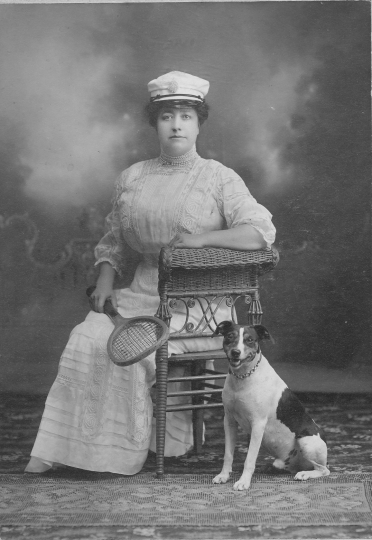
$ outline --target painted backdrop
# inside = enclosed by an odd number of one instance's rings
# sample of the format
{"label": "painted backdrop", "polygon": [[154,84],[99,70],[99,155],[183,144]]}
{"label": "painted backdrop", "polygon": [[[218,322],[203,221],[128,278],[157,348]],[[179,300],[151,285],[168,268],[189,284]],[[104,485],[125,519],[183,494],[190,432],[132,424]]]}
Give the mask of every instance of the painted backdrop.
{"label": "painted backdrop", "polygon": [[209,79],[211,115],[200,134],[198,150],[203,157],[216,159],[239,172],[255,197],[273,213],[281,261],[276,271],[262,281],[264,321],[277,341],[270,354],[274,360],[360,369],[369,364],[370,308],[369,164],[370,6],[368,2],[298,2],[0,5],[0,273],[1,389],[46,392],[55,376],[60,354],[72,327],[84,317],[88,309],[83,290],[94,279],[91,250],[102,233],[103,219],[109,210],[113,183],[119,171],[137,161],[158,155],[156,134],[145,122],[142,111],[148,98],[146,82],[171,70],[185,71]]}

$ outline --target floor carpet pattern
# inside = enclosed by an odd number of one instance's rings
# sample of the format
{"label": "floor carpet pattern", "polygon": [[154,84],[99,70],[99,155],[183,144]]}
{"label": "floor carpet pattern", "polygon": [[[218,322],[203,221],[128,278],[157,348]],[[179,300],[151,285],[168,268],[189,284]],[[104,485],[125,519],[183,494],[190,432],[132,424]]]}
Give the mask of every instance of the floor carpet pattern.
{"label": "floor carpet pattern", "polygon": [[[165,480],[155,479],[155,454],[150,453],[141,473],[132,477],[78,470],[70,467],[52,470],[37,476],[24,474],[43,411],[46,396],[25,395],[6,393],[0,395],[1,446],[0,451],[0,540],[135,540],[145,537],[160,540],[197,540],[315,539],[372,539],[370,480],[372,476],[372,415],[370,394],[298,394],[312,418],[326,431],[330,477],[299,483],[290,476],[275,477],[262,474],[263,468],[274,459],[261,448],[250,491],[242,493],[232,491],[232,482],[217,487],[210,480],[221,470],[224,448],[223,409],[205,410],[206,438],[202,453],[195,455],[192,451],[178,458],[165,458]],[[246,435],[239,431],[232,479],[239,477],[246,456],[248,443]],[[143,508],[147,508],[145,521]]]}
{"label": "floor carpet pattern", "polygon": [[266,475],[256,475],[249,492],[232,491],[232,484],[218,485],[212,484],[212,475],[166,475],[161,481],[152,474],[148,474],[102,480],[75,480],[29,475],[0,475],[0,517],[3,525],[51,525],[90,526],[111,523],[117,525],[135,525],[139,523],[143,526],[160,525],[180,526],[190,524],[214,526],[264,524],[277,525],[293,525],[372,524],[371,474],[336,475],[307,482],[294,481],[292,477],[274,477]]}

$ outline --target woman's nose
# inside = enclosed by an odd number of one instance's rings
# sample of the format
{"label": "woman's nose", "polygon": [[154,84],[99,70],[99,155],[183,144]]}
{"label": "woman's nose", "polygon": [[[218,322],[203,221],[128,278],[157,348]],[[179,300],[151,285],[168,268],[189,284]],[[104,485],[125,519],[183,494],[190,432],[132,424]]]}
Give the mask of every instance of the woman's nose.
{"label": "woman's nose", "polygon": [[172,126],[172,130],[175,131],[179,130],[180,128],[180,121],[176,116],[173,120]]}

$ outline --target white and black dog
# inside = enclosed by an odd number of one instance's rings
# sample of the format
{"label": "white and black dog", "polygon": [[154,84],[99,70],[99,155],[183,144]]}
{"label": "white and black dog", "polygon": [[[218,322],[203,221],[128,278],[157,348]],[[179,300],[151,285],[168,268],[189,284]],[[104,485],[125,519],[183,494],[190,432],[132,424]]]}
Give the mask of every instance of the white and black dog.
{"label": "white and black dog", "polygon": [[214,483],[226,483],[231,475],[237,429],[237,425],[250,434],[250,442],[243,472],[240,478],[233,486],[233,490],[247,490],[250,485],[261,443],[276,460],[263,472],[276,473],[293,473],[296,480],[303,480],[330,475],[327,465],[327,446],[322,431],[306,412],[302,404],[270,365],[260,350],[259,340],[270,339],[270,334],[263,325],[244,326],[235,324],[230,321],[223,321],[217,327],[214,335],[223,334],[223,347],[229,362],[229,373],[226,379],[222,395],[225,413],[224,423],[225,437],[225,451],[222,472],[213,479]]}

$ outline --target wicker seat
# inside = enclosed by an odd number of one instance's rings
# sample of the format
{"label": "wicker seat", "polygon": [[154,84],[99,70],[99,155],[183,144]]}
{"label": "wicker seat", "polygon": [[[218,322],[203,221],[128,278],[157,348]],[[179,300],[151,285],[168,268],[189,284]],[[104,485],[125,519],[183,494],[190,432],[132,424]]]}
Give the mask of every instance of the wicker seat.
{"label": "wicker seat", "polygon": [[[157,315],[169,325],[172,307],[178,302],[182,302],[185,307],[185,319],[181,327],[171,333],[169,340],[212,336],[217,323],[222,321],[218,314],[218,308],[224,303],[231,307],[231,319],[235,320],[235,308],[237,300],[243,297],[247,306],[247,324],[260,324],[262,316],[258,280],[259,276],[272,270],[280,259],[276,248],[253,251],[240,251],[216,248],[200,249],[178,249],[162,248],[159,259],[159,287],[160,303]],[[203,428],[203,408],[222,407],[221,397],[222,387],[210,382],[219,379],[225,379],[227,374],[206,370],[206,360],[225,358],[223,350],[182,354],[168,356],[168,341],[156,353],[156,403],[155,407],[156,423],[156,472],[159,478],[164,474],[164,454],[166,415],[167,411],[186,410],[193,410],[194,451],[199,452],[201,448]],[[189,373],[184,377],[168,378],[168,364],[187,365]],[[168,382],[179,382],[189,381],[191,387],[189,391],[168,393],[167,388]],[[191,397],[191,403],[179,405],[167,405],[167,397],[184,396]],[[195,305],[200,306],[202,315],[198,324],[189,322],[189,315]]]}

